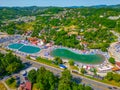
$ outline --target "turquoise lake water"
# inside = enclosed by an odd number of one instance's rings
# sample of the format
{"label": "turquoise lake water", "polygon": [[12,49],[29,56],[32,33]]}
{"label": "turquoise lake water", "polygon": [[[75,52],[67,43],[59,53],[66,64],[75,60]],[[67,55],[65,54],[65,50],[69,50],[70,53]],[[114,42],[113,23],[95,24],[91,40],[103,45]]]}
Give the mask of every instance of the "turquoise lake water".
{"label": "turquoise lake water", "polygon": [[25,53],[32,54],[39,52],[41,49],[38,47],[25,45],[23,44],[16,43],[14,44],[10,44],[8,47],[12,49],[16,49],[17,50]]}
{"label": "turquoise lake water", "polygon": [[101,55],[95,54],[91,55],[90,53],[90,55],[86,55],[80,54],[73,52],[70,50],[62,48],[60,48],[53,50],[51,53],[51,55],[55,57],[56,56],[61,57],[59,58],[69,59],[70,60],[71,59],[78,62],[88,64],[99,64],[103,62],[104,62],[105,58]]}
{"label": "turquoise lake water", "polygon": [[10,44],[8,47],[12,49],[18,49],[24,45],[25,44],[14,43],[16,44]]}
{"label": "turquoise lake water", "polygon": [[18,50],[25,53],[27,53],[31,54],[36,53],[40,51],[40,48],[33,46],[24,46]]}

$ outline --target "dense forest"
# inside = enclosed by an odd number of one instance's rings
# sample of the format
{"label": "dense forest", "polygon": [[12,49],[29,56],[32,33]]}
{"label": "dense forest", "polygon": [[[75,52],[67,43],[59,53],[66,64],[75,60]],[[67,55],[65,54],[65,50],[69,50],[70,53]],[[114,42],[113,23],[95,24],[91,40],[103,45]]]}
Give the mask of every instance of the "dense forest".
{"label": "dense forest", "polygon": [[[32,31],[32,35],[31,36],[40,38],[46,40],[46,42],[54,41],[56,45],[61,45],[65,46],[70,47],[81,49],[89,48],[100,49],[103,51],[107,51],[107,49],[112,42],[116,41],[117,38],[114,35],[111,31],[120,32],[120,10],[119,5],[115,6],[111,6],[111,7],[102,6],[98,8],[94,7],[81,7],[83,8],[67,7],[62,8],[58,7],[27,7],[21,8],[17,7],[9,8],[4,7],[0,8],[0,31],[6,32],[9,34],[22,34],[28,31]],[[85,46],[84,44],[85,42]]]}
{"label": "dense forest", "polygon": [[37,89],[44,90],[91,90],[93,89],[89,86],[87,86],[80,84],[76,83],[74,79],[73,81],[72,75],[71,75],[69,70],[64,70],[62,73],[62,75],[59,79],[58,76],[56,76],[51,72],[48,70],[47,71],[44,67],[40,67],[42,68],[38,69],[38,71],[34,70],[31,70],[28,74],[28,78],[33,84]]}
{"label": "dense forest", "polygon": [[11,53],[4,54],[0,53],[0,77],[11,74],[17,72],[23,68],[24,66],[21,61],[20,58],[19,58]]}

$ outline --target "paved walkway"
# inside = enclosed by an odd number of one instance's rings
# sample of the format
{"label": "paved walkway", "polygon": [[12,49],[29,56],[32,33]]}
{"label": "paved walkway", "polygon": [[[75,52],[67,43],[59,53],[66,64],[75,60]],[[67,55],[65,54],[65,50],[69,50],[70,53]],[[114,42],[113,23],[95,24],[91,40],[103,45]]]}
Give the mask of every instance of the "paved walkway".
{"label": "paved walkway", "polygon": [[[85,83],[92,84],[92,85],[94,89],[95,90],[108,90],[108,87],[114,87],[111,85],[107,84],[96,81],[82,76],[74,74],[71,75],[74,75],[72,76],[81,80],[81,83]],[[56,75],[61,75],[61,73],[63,70],[50,66],[45,64],[39,63],[35,61],[29,60],[24,57],[19,55],[22,61],[25,62],[30,62],[30,65],[31,63],[33,67],[38,67],[36,68],[45,67],[47,69],[48,69],[54,73]],[[5,52],[3,49],[2,52]],[[120,89],[116,89],[116,90],[120,90]],[[17,56],[18,56],[18,55],[17,54]],[[118,88],[119,88],[119,87],[118,86]],[[113,89],[112,88],[112,90],[113,90]]]}
{"label": "paved walkway", "polygon": [[5,86],[7,89],[7,90],[11,90],[5,82],[6,81],[1,81]]}

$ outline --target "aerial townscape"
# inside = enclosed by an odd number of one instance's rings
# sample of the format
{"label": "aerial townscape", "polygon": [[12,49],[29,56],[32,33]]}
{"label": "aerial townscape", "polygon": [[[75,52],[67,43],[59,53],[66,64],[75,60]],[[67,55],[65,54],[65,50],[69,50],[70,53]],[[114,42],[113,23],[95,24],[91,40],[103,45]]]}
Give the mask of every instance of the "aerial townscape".
{"label": "aerial townscape", "polygon": [[[2,0],[0,2],[0,90],[120,90],[120,0],[116,0],[116,4],[114,0],[111,0],[111,5],[106,3],[103,5],[102,1],[97,2],[92,4],[79,4],[90,0],[80,0],[75,0],[73,4],[69,2],[63,1],[62,5],[58,4],[58,1],[61,2],[61,0],[56,1],[54,0],[50,2],[49,0],[44,1],[40,0],[43,4],[33,4],[32,0],[24,0],[27,2],[22,2],[15,0],[8,1]],[[30,5],[26,6],[29,2]]]}

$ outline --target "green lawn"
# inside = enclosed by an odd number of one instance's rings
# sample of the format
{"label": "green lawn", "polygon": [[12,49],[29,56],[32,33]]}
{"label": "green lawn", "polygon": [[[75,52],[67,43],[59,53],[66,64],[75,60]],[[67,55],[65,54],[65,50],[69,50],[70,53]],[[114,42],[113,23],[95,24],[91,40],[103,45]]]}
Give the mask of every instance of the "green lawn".
{"label": "green lawn", "polygon": [[17,87],[16,81],[15,78],[10,78],[5,81],[8,86],[12,89],[16,89]]}
{"label": "green lawn", "polygon": [[32,90],[40,90],[38,89],[37,88],[37,84],[33,84]]}
{"label": "green lawn", "polygon": [[7,90],[7,89],[4,84],[0,82],[0,90]]}
{"label": "green lawn", "polygon": [[53,63],[52,60],[44,59],[39,57],[39,58],[36,59],[36,61],[41,63],[49,65],[54,67],[59,68],[59,66]]}

